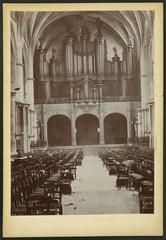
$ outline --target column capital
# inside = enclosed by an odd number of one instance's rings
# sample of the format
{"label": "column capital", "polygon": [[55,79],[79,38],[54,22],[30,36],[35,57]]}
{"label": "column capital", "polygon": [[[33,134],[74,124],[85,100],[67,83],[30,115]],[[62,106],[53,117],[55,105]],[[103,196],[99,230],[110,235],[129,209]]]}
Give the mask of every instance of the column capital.
{"label": "column capital", "polygon": [[104,44],[106,40],[105,39],[103,36],[99,36],[95,39],[96,43],[100,44]]}

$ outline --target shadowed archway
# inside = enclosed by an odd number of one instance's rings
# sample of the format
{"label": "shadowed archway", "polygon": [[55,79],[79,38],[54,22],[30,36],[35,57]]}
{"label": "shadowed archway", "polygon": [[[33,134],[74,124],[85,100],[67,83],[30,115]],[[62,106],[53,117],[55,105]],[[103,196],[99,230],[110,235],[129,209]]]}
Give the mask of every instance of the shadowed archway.
{"label": "shadowed archway", "polygon": [[121,114],[117,113],[112,113],[105,117],[104,122],[104,129],[105,143],[108,144],[120,144],[127,143],[127,121],[126,117]]}
{"label": "shadowed archway", "polygon": [[79,116],[76,121],[76,127],[77,131],[76,134],[77,144],[80,145],[92,145],[99,144],[99,135],[98,131],[99,125],[99,121],[97,117],[93,115],[89,114],[85,114],[80,116]]}
{"label": "shadowed archway", "polygon": [[47,123],[48,135],[48,145],[51,146],[67,146],[71,145],[71,122],[69,118],[63,115],[54,115],[49,119]]}

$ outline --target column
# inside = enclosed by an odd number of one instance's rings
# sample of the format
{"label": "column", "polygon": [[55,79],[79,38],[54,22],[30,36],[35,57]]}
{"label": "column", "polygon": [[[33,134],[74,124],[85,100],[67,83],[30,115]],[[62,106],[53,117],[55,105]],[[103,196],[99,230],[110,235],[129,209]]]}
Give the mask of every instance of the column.
{"label": "column", "polygon": [[16,132],[16,128],[15,124],[16,120],[15,114],[16,114],[15,102],[15,98],[16,94],[15,92],[11,92],[11,153],[12,155],[16,154],[16,135],[15,137]]}
{"label": "column", "polygon": [[146,136],[145,135],[145,120],[144,116],[145,112],[144,109],[141,109],[142,125],[142,137]]}
{"label": "column", "polygon": [[51,84],[49,79],[47,80],[45,80],[44,83],[44,96],[46,100],[50,98],[51,98],[51,88],[50,84]]}
{"label": "column", "polygon": [[148,105],[148,126],[149,140],[149,147],[152,147],[152,138],[151,125],[151,105]]}
{"label": "column", "polygon": [[100,81],[98,82],[99,92],[99,100],[102,101],[103,100],[102,87],[102,82]]}
{"label": "column", "polygon": [[131,75],[132,74],[133,62],[132,64],[133,60],[133,49],[131,44],[130,43],[127,47],[127,56],[126,54],[127,60],[126,58],[127,62],[127,71],[128,75]]}
{"label": "column", "polygon": [[38,111],[34,110],[34,141],[36,142],[38,140],[37,137],[38,136],[37,131],[37,112]]}
{"label": "column", "polygon": [[105,143],[104,138],[104,124],[103,120],[104,122],[103,117],[103,115],[102,108],[103,110],[102,103],[100,103],[99,108],[99,125],[100,133],[99,131],[100,135],[100,144],[103,145]]}
{"label": "column", "polygon": [[152,104],[151,107],[151,147],[154,147],[154,104]]}
{"label": "column", "polygon": [[44,51],[40,45],[39,52],[39,71],[40,81],[44,80]]}
{"label": "column", "polygon": [[72,140],[71,138],[72,142],[72,146],[78,145],[76,143],[76,133],[75,118],[75,113],[73,105],[71,107],[71,134]]}
{"label": "column", "polygon": [[40,144],[43,144],[44,140],[44,108],[43,104],[40,105],[40,109],[41,113],[40,111],[41,119],[39,121],[39,125],[38,123],[40,134]]}
{"label": "column", "polygon": [[127,61],[126,63],[127,56],[127,52],[125,48],[123,51],[123,63],[122,61],[123,69],[123,73],[126,73],[127,69]]}
{"label": "column", "polygon": [[24,153],[26,153],[30,151],[30,146],[29,137],[31,138],[33,136],[29,136],[28,132],[28,108],[29,107],[25,106],[23,108],[23,128],[24,130],[23,137]]}
{"label": "column", "polygon": [[78,88],[74,89],[76,90],[76,98],[79,102],[80,98],[80,89]]}
{"label": "column", "polygon": [[129,109],[128,113],[127,124],[127,140],[129,144],[129,140],[131,139],[131,130],[132,126],[131,119],[131,112]]}
{"label": "column", "polygon": [[55,55],[56,51],[53,47],[52,52],[52,58],[50,60],[50,75],[54,78],[56,75],[56,68],[55,63],[56,65],[56,60]]}
{"label": "column", "polygon": [[38,52],[38,61],[39,67],[38,65],[39,73],[39,81],[41,81],[37,84],[39,84],[38,89],[39,93],[38,91],[38,96],[42,99],[44,96],[43,97],[44,93],[44,82],[43,84],[44,78],[44,49],[43,51],[41,44],[40,46],[37,52]]}
{"label": "column", "polygon": [[[144,127],[146,134],[147,134],[147,109],[144,109],[144,112],[145,116],[144,114],[145,127]],[[146,136],[147,136],[147,135],[146,135]]]}
{"label": "column", "polygon": [[96,98],[96,88],[93,88],[93,99],[95,102]]}
{"label": "column", "polygon": [[71,81],[69,85],[70,91],[70,101],[72,102],[74,99],[74,85],[72,81]]}
{"label": "column", "polygon": [[44,104],[43,107],[43,127],[44,135],[43,133],[44,137],[45,146],[48,146],[48,142],[47,129],[47,120],[46,111],[44,107]]}
{"label": "column", "polygon": [[149,88],[147,90],[147,80],[146,65],[144,50],[143,47],[140,53],[140,76],[141,92],[141,108],[142,108],[146,107],[147,99]]}
{"label": "column", "polygon": [[122,97],[127,97],[128,93],[127,95],[128,90],[127,92],[128,89],[126,88],[128,88],[127,83],[128,85],[128,81],[125,79],[123,79],[121,83],[122,83]]}
{"label": "column", "polygon": [[33,69],[33,56],[31,48],[29,48],[28,50],[27,48],[26,65],[26,72],[25,87],[25,91],[26,99],[30,105],[30,109],[33,110],[34,110],[34,86]]}
{"label": "column", "polygon": [[142,136],[141,125],[142,124],[141,119],[141,111],[139,108],[138,113],[138,137],[140,138]]}
{"label": "column", "polygon": [[84,81],[84,96],[85,100],[89,98],[89,89],[88,82],[89,82],[88,78],[85,78]]}
{"label": "column", "polygon": [[23,102],[24,98],[24,75],[23,66],[24,68],[23,61],[22,44],[23,43],[19,43],[17,47],[17,51],[16,64],[16,74],[17,86],[16,88],[18,89],[17,98],[20,102]]}

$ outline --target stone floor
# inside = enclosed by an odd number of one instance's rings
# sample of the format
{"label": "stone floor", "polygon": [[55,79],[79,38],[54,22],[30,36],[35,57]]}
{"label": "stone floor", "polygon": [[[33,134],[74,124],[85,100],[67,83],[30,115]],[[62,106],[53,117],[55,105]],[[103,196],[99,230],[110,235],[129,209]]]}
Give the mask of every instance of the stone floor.
{"label": "stone floor", "polygon": [[89,147],[84,147],[84,158],[82,162],[82,166],[77,166],[77,178],[72,183],[72,195],[63,195],[63,207],[64,215],[66,214],[70,215],[79,214],[118,214],[139,213],[139,207],[138,196],[137,192],[129,190],[122,188],[119,192],[116,186],[116,176],[110,176],[105,166],[103,166],[102,160],[98,156],[97,149]]}

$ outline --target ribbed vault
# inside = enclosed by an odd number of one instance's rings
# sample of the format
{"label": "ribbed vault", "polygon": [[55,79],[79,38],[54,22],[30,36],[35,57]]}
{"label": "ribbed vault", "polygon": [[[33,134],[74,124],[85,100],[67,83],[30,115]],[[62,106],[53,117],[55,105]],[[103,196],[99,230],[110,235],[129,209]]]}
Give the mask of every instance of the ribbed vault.
{"label": "ribbed vault", "polygon": [[[42,44],[47,48],[60,32],[63,33],[64,27],[64,18],[68,16],[76,16],[82,18],[84,22],[88,21],[95,22],[98,17],[102,20],[104,24],[104,28],[108,28],[112,33],[118,37],[122,44],[127,44],[129,38],[138,50],[142,47],[145,40],[145,33],[147,30],[145,27],[147,26],[149,34],[152,36],[153,34],[153,25],[154,13],[151,11],[113,11],[91,12],[93,11],[85,12],[69,12],[13,12],[11,15],[11,33],[12,45],[15,46],[17,45],[18,38],[24,43],[26,47],[30,47],[33,53],[39,38],[43,37],[42,38]],[[15,30],[15,22],[17,25],[17,33]]]}

